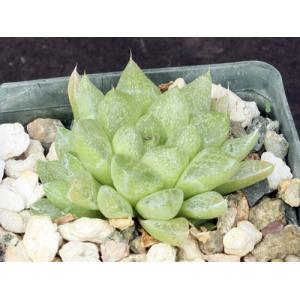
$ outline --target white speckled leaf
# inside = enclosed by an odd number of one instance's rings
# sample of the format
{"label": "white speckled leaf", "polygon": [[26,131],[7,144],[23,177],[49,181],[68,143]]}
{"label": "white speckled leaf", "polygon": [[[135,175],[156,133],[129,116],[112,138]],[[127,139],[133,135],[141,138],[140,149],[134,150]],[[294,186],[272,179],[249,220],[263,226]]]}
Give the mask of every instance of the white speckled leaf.
{"label": "white speckled leaf", "polygon": [[70,152],[74,152],[74,151],[72,143],[72,132],[69,130],[63,127],[58,127],[57,130],[55,142],[55,149],[58,156],[58,158],[62,158],[64,154]]}

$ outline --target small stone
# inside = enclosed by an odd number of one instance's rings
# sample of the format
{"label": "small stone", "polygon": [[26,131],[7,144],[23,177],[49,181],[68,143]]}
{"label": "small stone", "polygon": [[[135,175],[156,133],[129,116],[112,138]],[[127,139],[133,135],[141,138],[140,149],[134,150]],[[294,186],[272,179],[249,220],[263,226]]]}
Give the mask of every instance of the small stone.
{"label": "small stone", "polygon": [[249,126],[252,122],[252,120],[260,115],[260,113],[255,102],[250,102],[244,101],[237,95],[228,89],[225,88],[220,85],[212,84],[211,98],[216,99],[220,99],[226,97],[228,101],[228,105],[225,111],[223,110],[220,112],[228,113],[231,121],[240,122],[243,128]]}
{"label": "small stone", "polygon": [[86,242],[72,241],[62,245],[64,246],[60,249],[59,254],[63,262],[100,262],[99,257],[99,251],[98,247],[94,244]]}
{"label": "small stone", "polygon": [[244,193],[240,191],[235,192],[235,193],[228,195],[227,199],[229,204],[229,207],[233,207],[237,209],[236,221],[248,220],[249,214],[249,207],[247,199]]}
{"label": "small stone", "polygon": [[50,146],[48,153],[46,157],[46,159],[50,161],[57,160],[59,159],[57,154],[56,151],[55,146],[55,142],[53,142]]}
{"label": "small stone", "polygon": [[274,120],[274,121],[268,118],[266,118],[266,119],[268,123],[267,122],[267,127],[266,127],[268,131],[275,131],[277,134],[279,131],[279,129],[280,125],[278,121],[276,120]]}
{"label": "small stone", "polygon": [[146,261],[149,262],[175,262],[176,258],[176,250],[174,247],[167,244],[161,243],[157,243],[159,244],[152,245],[150,249],[148,251],[146,255]]}
{"label": "small stone", "polygon": [[228,232],[236,223],[237,219],[237,209],[234,207],[228,207],[228,208],[222,216],[218,218],[217,226],[217,230],[221,233],[224,234]]}
{"label": "small stone", "polygon": [[205,260],[209,262],[240,262],[240,256],[235,255],[231,255],[220,253],[216,254],[205,255],[204,258]]}
{"label": "small stone", "polygon": [[253,254],[248,254],[242,258],[242,261],[245,262],[257,262],[257,260]]}
{"label": "small stone", "polygon": [[282,159],[275,156],[273,153],[269,152],[264,152],[261,157],[261,160],[266,161],[274,165],[274,171],[268,176],[268,180],[269,186],[271,190],[275,190],[277,189],[280,182],[284,180],[292,179],[292,174],[290,169]]}
{"label": "small stone", "polygon": [[170,81],[166,83],[159,84],[160,91],[162,92],[166,92],[168,90],[169,86],[173,84],[173,81]]}
{"label": "small stone", "polygon": [[0,227],[0,246],[1,244],[5,246],[16,246],[20,240],[20,237],[17,235],[11,232],[9,232]]}
{"label": "small stone", "polygon": [[40,141],[31,139],[30,142],[30,143],[27,149],[24,153],[25,158],[27,158],[33,154],[34,155],[40,160],[45,160],[44,149]]}
{"label": "small stone", "polygon": [[282,259],[272,259],[271,262],[284,262],[284,260]]}
{"label": "small stone", "polygon": [[137,237],[131,241],[130,241],[129,245],[130,247],[130,251],[131,251],[136,254],[141,254],[146,253],[146,249],[143,244],[142,241],[141,236],[139,236]]}
{"label": "small stone", "polygon": [[132,225],[132,226],[125,228],[127,229],[121,230],[121,233],[123,236],[128,242],[133,240],[140,235],[139,234],[139,233],[135,226],[136,225]]}
{"label": "small stone", "polygon": [[130,255],[122,259],[120,262],[145,262],[146,260],[146,254],[130,254]]}
{"label": "small stone", "polygon": [[221,253],[223,250],[223,234],[222,234],[218,231],[213,231],[201,232],[196,229],[197,228],[191,228],[191,233],[199,242],[200,249],[203,253],[208,254]]}
{"label": "small stone", "polygon": [[284,205],[285,209],[285,216],[287,223],[287,224],[291,224],[299,226],[299,223],[297,217],[296,209],[292,207],[285,203]]}
{"label": "small stone", "polygon": [[185,85],[186,87],[186,84],[183,78],[177,78],[168,88],[168,90],[173,89],[171,88],[177,87],[178,89],[182,89]]}
{"label": "small stone", "polygon": [[71,214],[67,214],[62,216],[54,220],[54,224],[55,223],[58,225],[62,225],[73,221],[77,219],[77,217]]}
{"label": "small stone", "polygon": [[4,161],[0,159],[0,183],[1,183],[4,173],[5,166],[5,162]]}
{"label": "small stone", "polygon": [[37,174],[31,171],[26,171],[13,183],[13,187],[16,192],[23,197],[23,198],[25,202],[26,208],[30,208],[32,204],[39,200],[44,196],[44,192],[43,188],[41,184],[39,184],[39,179]]}
{"label": "small stone", "polygon": [[271,192],[268,181],[267,179],[264,180],[259,182],[244,189],[243,188],[243,192],[245,195],[247,200],[250,207],[252,207],[264,196],[270,193]]}
{"label": "small stone", "polygon": [[0,262],[2,262],[5,260],[4,256],[5,258],[6,246],[4,244],[0,243]]}
{"label": "small stone", "polygon": [[267,129],[268,121],[267,119],[261,116],[260,116],[256,118],[255,118],[247,129],[246,131],[248,134],[254,132],[252,131],[258,130],[259,138],[257,143],[254,147],[253,150],[257,152],[261,150],[263,146]]}
{"label": "small stone", "polygon": [[147,248],[155,244],[159,243],[159,241],[155,239],[144,230],[142,228],[141,232],[142,232],[141,238],[141,242],[143,246],[143,247]]}
{"label": "small stone", "polygon": [[107,221],[100,219],[83,217],[78,219],[73,222],[68,223],[58,226],[58,230],[64,239],[68,241],[76,241],[100,243],[104,242],[104,240],[112,234],[115,230]]}
{"label": "small stone", "polygon": [[269,224],[274,221],[278,221],[283,224],[286,224],[285,213],[284,203],[279,199],[273,199],[266,197],[259,203],[259,204],[250,209],[249,217],[249,221],[252,223],[260,230],[264,228]]}
{"label": "small stone", "polygon": [[11,245],[6,248],[5,256],[4,261],[7,262],[31,262],[31,260],[28,255],[26,251],[22,242],[19,242],[17,245],[13,246]]}
{"label": "small stone", "polygon": [[300,179],[298,178],[293,178],[295,179],[281,181],[278,187],[278,194],[279,198],[280,198],[289,205],[293,207],[299,207],[300,205]]}
{"label": "small stone", "polygon": [[246,158],[246,160],[260,160],[260,155],[257,153],[250,153]]}
{"label": "small stone", "polygon": [[0,224],[5,230],[16,233],[24,233],[27,225],[28,219],[24,217],[16,212],[8,210],[5,210],[1,209],[0,212]]}
{"label": "small stone", "polygon": [[8,123],[0,125],[0,139],[1,143],[0,152],[0,159],[5,161],[10,158],[17,157],[24,153],[28,147],[30,142],[30,139],[27,133],[25,133],[24,128],[20,123]]}
{"label": "small stone", "polygon": [[121,260],[129,255],[129,247],[128,243],[120,233],[116,231],[113,235],[109,237],[100,245],[101,257],[103,262],[116,262]]}
{"label": "small stone", "polygon": [[283,230],[276,234],[270,234],[265,237],[255,248],[251,253],[256,257],[258,261],[269,261],[273,259],[283,259],[285,256],[290,255],[300,256],[300,227],[293,225],[287,225]]}
{"label": "small stone", "polygon": [[262,238],[262,234],[256,229],[254,225],[247,221],[242,221],[238,223],[238,227],[232,229],[225,235],[223,240],[224,246],[224,253],[229,254],[240,256],[245,256],[254,249],[255,244],[259,242]]}
{"label": "small stone", "polygon": [[43,262],[52,261],[56,255],[61,241],[61,237],[57,231],[57,225],[52,223],[50,218],[47,216],[32,216],[29,220],[26,229],[23,240],[23,244],[26,251],[30,259],[37,262]]}
{"label": "small stone", "polygon": [[268,234],[274,234],[280,232],[284,227],[284,226],[281,222],[277,221],[274,221],[272,222],[262,229],[261,232],[263,237],[267,235]]}
{"label": "small stone", "polygon": [[300,262],[300,256],[291,255],[287,255],[284,260],[286,262]]}
{"label": "small stone", "polygon": [[289,144],[282,134],[278,134],[274,131],[267,131],[265,136],[264,145],[267,152],[271,152],[272,153],[276,156],[282,159],[284,159],[288,152]]}
{"label": "small stone", "polygon": [[246,135],[246,132],[244,128],[242,127],[241,122],[239,122],[231,121],[230,124],[230,133],[231,137],[236,138],[242,137],[242,136]]}
{"label": "small stone", "polygon": [[179,246],[178,257],[179,260],[188,261],[193,261],[200,258],[201,259],[203,259],[201,251],[200,251],[198,242],[193,236],[189,235],[187,240],[181,245]]}
{"label": "small stone", "polygon": [[134,222],[131,217],[130,218],[116,219],[109,219],[109,224],[115,228],[120,230],[124,230],[134,225]]}
{"label": "small stone", "polygon": [[33,121],[27,125],[27,130],[31,138],[39,141],[44,145],[48,147],[52,143],[55,141],[56,134],[57,130],[57,127],[63,127],[63,125],[60,120],[45,118],[47,119],[38,118]]}

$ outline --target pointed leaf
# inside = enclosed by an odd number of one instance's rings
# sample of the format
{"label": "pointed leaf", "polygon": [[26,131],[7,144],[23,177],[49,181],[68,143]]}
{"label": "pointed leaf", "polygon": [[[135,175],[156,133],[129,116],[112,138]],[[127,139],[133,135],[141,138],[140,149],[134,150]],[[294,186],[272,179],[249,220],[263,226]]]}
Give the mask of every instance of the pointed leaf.
{"label": "pointed leaf", "polygon": [[150,148],[163,144],[166,140],[166,134],[159,122],[150,114],[146,114],[139,119],[136,125],[136,127],[140,133],[142,137],[144,144],[146,148]]}
{"label": "pointed leaf", "polygon": [[190,163],[185,170],[179,179],[177,183],[176,187],[182,189],[184,193],[186,198],[202,193],[209,191],[226,182],[238,171],[240,165],[238,161],[223,154],[219,149],[211,148],[206,148],[199,153]]}
{"label": "pointed leaf", "polygon": [[142,226],[151,236],[160,241],[174,246],[179,246],[187,240],[189,232],[189,225],[188,221],[184,218],[175,218],[177,219],[165,220],[139,220]]}
{"label": "pointed leaf", "polygon": [[172,188],[174,189],[169,189],[160,191],[152,194],[140,200],[135,207],[137,212],[144,218],[147,219],[164,220],[168,220],[174,218],[178,213],[182,205],[184,196],[182,191],[178,189]]}
{"label": "pointed leaf", "polygon": [[69,100],[73,113],[74,119],[76,119],[79,117],[78,110],[78,106],[76,102],[76,95],[78,88],[80,80],[80,76],[77,71],[77,66],[76,66],[71,75],[69,79],[68,86],[68,94]]}
{"label": "pointed leaf", "polygon": [[145,112],[152,102],[154,102],[159,95],[161,94],[159,88],[148,78],[134,61],[133,61],[131,57],[126,67],[122,73],[117,86],[117,89],[121,91],[131,95],[135,97],[140,104],[138,105],[142,108],[142,112]]}
{"label": "pointed leaf", "polygon": [[73,146],[72,143],[72,132],[69,130],[63,127],[58,127],[57,130],[55,142],[55,149],[57,154],[59,158],[62,158],[64,154],[70,152],[70,153],[74,152]]}
{"label": "pointed leaf", "polygon": [[189,109],[188,105],[184,100],[178,88],[172,88],[160,96],[157,101],[153,103],[149,109],[149,113],[150,113],[158,120],[162,127],[165,131],[168,137],[172,136],[179,130],[188,125],[189,121]]}
{"label": "pointed leaf", "polygon": [[73,128],[74,146],[75,150],[84,165],[92,174],[96,179],[102,183],[111,185],[112,183],[110,171],[110,163],[112,155],[112,151],[109,139],[101,127],[97,123],[95,120],[81,120],[76,122],[75,123]]}
{"label": "pointed leaf", "polygon": [[190,110],[189,109],[191,116],[197,116],[201,112],[206,112],[210,111],[211,103],[211,93],[212,83],[210,71],[208,71],[204,76],[203,74],[180,90],[189,106]]}
{"label": "pointed leaf", "polygon": [[241,161],[245,158],[246,158],[256,144],[259,138],[258,131],[255,131],[247,135],[237,138],[227,140],[222,146],[221,149],[225,154],[239,161]]}
{"label": "pointed leaf", "polygon": [[67,176],[66,172],[61,162],[57,160],[53,160],[55,161],[38,161],[36,167],[36,171],[40,179],[43,184],[47,182],[58,180],[65,180]]}
{"label": "pointed leaf", "polygon": [[109,186],[101,186],[98,193],[97,204],[98,202],[98,207],[101,213],[107,218],[125,218],[132,217],[133,215],[133,211],[131,206],[128,201],[124,198],[116,191],[111,187]]}
{"label": "pointed leaf", "polygon": [[141,114],[141,109],[138,104],[133,97],[118,90],[112,89],[105,96],[104,100],[100,103],[99,107],[98,120],[110,139],[112,139],[116,131],[121,127],[127,125],[132,125],[136,123]]}
{"label": "pointed leaf", "polygon": [[112,145],[113,143],[113,152],[116,154],[121,154],[129,157],[133,159],[140,159],[144,152],[144,147],[143,140],[139,131],[133,126],[124,126],[119,129],[115,134],[113,138]]}
{"label": "pointed leaf", "polygon": [[44,215],[48,216],[53,220],[54,220],[65,215],[65,213],[63,213],[63,211],[54,206],[47,198],[43,198],[32,204],[30,208],[30,212],[35,215]]}
{"label": "pointed leaf", "polygon": [[188,158],[183,152],[179,151],[177,147],[169,147],[162,146],[150,149],[143,155],[141,162],[157,173],[164,182],[164,186],[168,188],[173,187],[177,181],[179,177],[188,163]]}
{"label": "pointed leaf", "polygon": [[229,180],[221,186],[217,187],[216,191],[222,194],[227,194],[244,188],[252,185],[268,177],[272,173],[274,169],[273,165],[267,162],[259,160],[247,160],[243,162],[242,161],[239,171]]}
{"label": "pointed leaf", "polygon": [[218,146],[222,145],[227,138],[229,134],[230,128],[230,121],[227,115],[223,113],[215,112],[209,112],[207,113],[202,113],[195,117],[191,120],[191,124],[196,126],[202,138],[204,147]]}
{"label": "pointed leaf", "polygon": [[114,186],[119,193],[123,196],[133,205],[139,200],[150,194],[159,190],[163,187],[163,183],[160,177],[156,173],[140,162],[136,160],[131,159],[122,155],[115,155],[112,160],[111,167],[111,172]]}
{"label": "pointed leaf", "polygon": [[184,201],[179,214],[185,217],[195,219],[211,219],[219,217],[223,215],[227,208],[227,201],[219,193],[211,191],[206,193],[200,194],[188,199],[188,200]]}

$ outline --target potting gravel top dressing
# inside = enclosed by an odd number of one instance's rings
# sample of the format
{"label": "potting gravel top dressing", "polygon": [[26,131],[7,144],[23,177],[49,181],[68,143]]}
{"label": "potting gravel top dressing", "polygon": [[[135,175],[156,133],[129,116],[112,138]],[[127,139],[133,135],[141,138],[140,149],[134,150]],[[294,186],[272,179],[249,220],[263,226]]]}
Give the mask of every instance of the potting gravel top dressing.
{"label": "potting gravel top dressing", "polygon": [[262,116],[255,102],[244,101],[229,89],[215,84],[209,71],[188,84],[181,78],[156,86],[131,58],[121,75],[118,84],[104,95],[89,79],[86,74],[80,76],[75,68],[69,80],[68,94],[74,118],[70,128],[65,128],[60,120],[37,118],[27,125],[27,133],[20,123],[0,124],[0,260],[5,261],[227,261],[300,261],[300,230],[294,207],[300,206],[300,180],[293,177],[285,161],[289,145],[283,135],[279,133],[279,122]]}

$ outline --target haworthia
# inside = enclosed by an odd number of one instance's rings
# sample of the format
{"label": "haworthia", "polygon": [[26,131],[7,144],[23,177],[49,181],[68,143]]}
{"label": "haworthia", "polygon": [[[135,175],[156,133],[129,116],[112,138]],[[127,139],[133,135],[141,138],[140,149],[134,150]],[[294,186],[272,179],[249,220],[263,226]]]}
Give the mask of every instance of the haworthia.
{"label": "haworthia", "polygon": [[62,158],[64,154],[69,152],[73,154],[74,150],[72,143],[72,132],[69,130],[63,127],[58,127],[57,130],[55,142],[55,149],[58,156],[58,158]]}
{"label": "haworthia", "polygon": [[239,171],[231,178],[222,185],[217,187],[216,191],[217,191],[223,194],[227,194],[244,188],[252,185],[268,177],[272,173],[274,169],[273,165],[267,162],[259,160],[247,160],[242,162]]}

